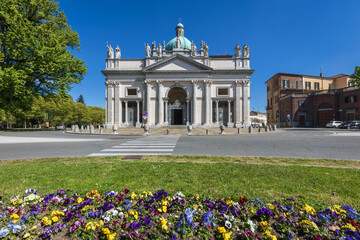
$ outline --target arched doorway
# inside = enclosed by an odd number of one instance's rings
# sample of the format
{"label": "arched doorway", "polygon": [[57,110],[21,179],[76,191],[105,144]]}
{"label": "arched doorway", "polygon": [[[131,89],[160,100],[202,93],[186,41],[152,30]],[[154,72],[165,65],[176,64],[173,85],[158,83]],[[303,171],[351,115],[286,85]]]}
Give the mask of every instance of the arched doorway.
{"label": "arched doorway", "polygon": [[168,93],[168,121],[170,125],[185,125],[187,121],[188,123],[187,115],[186,102],[187,94],[185,90],[183,88],[179,87],[173,87]]}

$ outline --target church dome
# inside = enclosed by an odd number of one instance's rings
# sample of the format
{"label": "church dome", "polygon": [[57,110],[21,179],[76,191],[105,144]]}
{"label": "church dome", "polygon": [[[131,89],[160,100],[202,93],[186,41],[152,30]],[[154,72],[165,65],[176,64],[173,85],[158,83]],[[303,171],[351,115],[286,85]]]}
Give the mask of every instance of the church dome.
{"label": "church dome", "polygon": [[[179,38],[181,42],[181,48],[191,50],[191,43],[186,37],[182,36],[179,37]],[[177,37],[174,37],[174,38],[170,40],[167,44],[165,49],[168,50],[173,50],[173,48],[176,48],[176,43]]]}
{"label": "church dome", "polygon": [[183,24],[179,23],[178,24],[175,29],[176,31],[176,37],[170,40],[167,44],[165,48],[165,50],[174,50],[172,49],[176,48],[176,44],[177,38],[179,38],[181,43],[179,48],[191,50],[191,42],[185,37],[184,36],[184,28]]}

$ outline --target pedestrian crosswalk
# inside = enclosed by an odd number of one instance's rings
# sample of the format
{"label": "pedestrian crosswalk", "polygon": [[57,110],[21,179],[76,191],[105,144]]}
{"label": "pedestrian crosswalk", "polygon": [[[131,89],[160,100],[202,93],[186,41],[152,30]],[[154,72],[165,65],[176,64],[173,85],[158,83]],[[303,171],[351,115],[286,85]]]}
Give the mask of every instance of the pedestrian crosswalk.
{"label": "pedestrian crosswalk", "polygon": [[178,135],[171,135],[167,136],[150,136],[144,137],[126,142],[122,144],[105,149],[101,150],[101,152],[97,153],[93,153],[87,156],[118,156],[122,155],[126,156],[133,155],[172,155],[175,148],[178,140],[180,136]]}

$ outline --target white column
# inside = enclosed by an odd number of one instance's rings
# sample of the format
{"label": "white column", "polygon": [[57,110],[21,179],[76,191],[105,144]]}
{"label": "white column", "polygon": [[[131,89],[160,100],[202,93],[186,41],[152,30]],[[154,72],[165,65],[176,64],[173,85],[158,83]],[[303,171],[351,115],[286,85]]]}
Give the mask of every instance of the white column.
{"label": "white column", "polygon": [[168,124],[168,100],[165,100],[165,122],[167,126]]}
{"label": "white column", "polygon": [[147,119],[147,123],[150,124],[152,123],[151,118],[152,120],[152,114],[154,113],[151,113],[151,102],[150,98],[151,84],[150,86],[151,81],[147,80],[145,81],[146,85],[146,110],[148,114]]}
{"label": "white column", "polygon": [[193,86],[193,104],[192,119],[192,123],[193,125],[197,125],[198,124],[196,110],[197,112],[196,96],[196,90],[198,81],[194,80],[192,80]]}
{"label": "white column", "polygon": [[189,109],[190,111],[189,106],[189,100],[186,100],[187,105],[186,109],[187,113],[186,112],[187,116],[186,114],[187,118],[186,116],[187,121],[186,119],[186,125],[189,125]]}
{"label": "white column", "polygon": [[136,114],[137,112],[136,117],[136,126],[140,125],[139,118],[140,111],[139,113],[140,109],[139,104],[141,102],[137,101],[136,100],[137,106],[137,110]]}
{"label": "white column", "polygon": [[114,123],[118,125],[120,121],[119,120],[119,91],[120,86],[119,82],[115,82],[114,95]]}
{"label": "white column", "polygon": [[108,105],[107,104],[108,115],[107,119],[109,124],[113,124],[114,122],[113,115],[114,117],[113,110],[113,93],[114,85],[112,83],[108,83],[107,97],[107,101]]}
{"label": "white column", "polygon": [[228,100],[228,127],[230,125],[231,121],[230,117],[231,115],[231,102],[232,101]]}
{"label": "white column", "polygon": [[243,104],[244,108],[243,113],[243,119],[245,127],[249,126],[250,122],[250,81],[245,81],[243,87]]}
{"label": "white column", "polygon": [[122,102],[119,98],[119,121],[120,127],[123,123],[122,118]]}
{"label": "white column", "polygon": [[124,101],[125,103],[125,125],[128,126],[129,125],[128,122],[128,101]]}
{"label": "white column", "polygon": [[241,126],[242,116],[242,104],[241,100],[242,96],[241,81],[236,81],[235,84],[236,84],[235,97],[235,125],[236,127],[240,127]]}
{"label": "white column", "polygon": [[163,111],[163,101],[162,97],[163,93],[162,95],[163,89],[163,81],[161,80],[159,80],[157,81],[158,85],[158,124],[159,126],[163,125],[163,120],[164,116]]}
{"label": "white column", "polygon": [[205,93],[205,123],[207,126],[210,122],[210,106],[211,100],[210,102],[211,85],[212,82],[210,80],[206,80],[204,81]]}
{"label": "white column", "polygon": [[214,102],[216,102],[216,124],[220,123],[219,122],[219,108],[218,107],[219,101],[218,100]]}
{"label": "white column", "polygon": [[105,84],[106,88],[105,89],[105,97],[106,103],[105,107],[106,105],[105,116],[105,124],[108,123],[108,110],[109,112],[108,105],[108,97],[107,99],[108,95],[108,83],[106,80]]}

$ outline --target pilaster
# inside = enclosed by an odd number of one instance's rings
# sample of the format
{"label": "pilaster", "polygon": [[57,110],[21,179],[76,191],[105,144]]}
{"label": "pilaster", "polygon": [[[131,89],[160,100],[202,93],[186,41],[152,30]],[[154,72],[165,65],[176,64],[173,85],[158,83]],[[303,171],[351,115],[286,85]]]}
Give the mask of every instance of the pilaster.
{"label": "pilaster", "polygon": [[246,128],[247,127],[250,125],[250,80],[246,80],[245,82],[244,80],[243,91],[243,104],[244,108],[243,117],[243,122]]}
{"label": "pilaster", "polygon": [[158,125],[161,126],[163,125],[163,120],[164,116],[163,111],[163,81],[161,80],[159,80],[157,81],[158,85]]}
{"label": "pilaster", "polygon": [[235,127],[241,127],[242,121],[242,99],[241,101],[242,95],[242,81],[235,81],[236,88],[235,89]]}
{"label": "pilaster", "polygon": [[193,85],[193,101],[192,118],[192,124],[193,126],[197,126],[198,125],[197,114],[196,115],[197,111],[197,106],[196,93],[198,81],[197,80],[193,80],[191,81]]}

